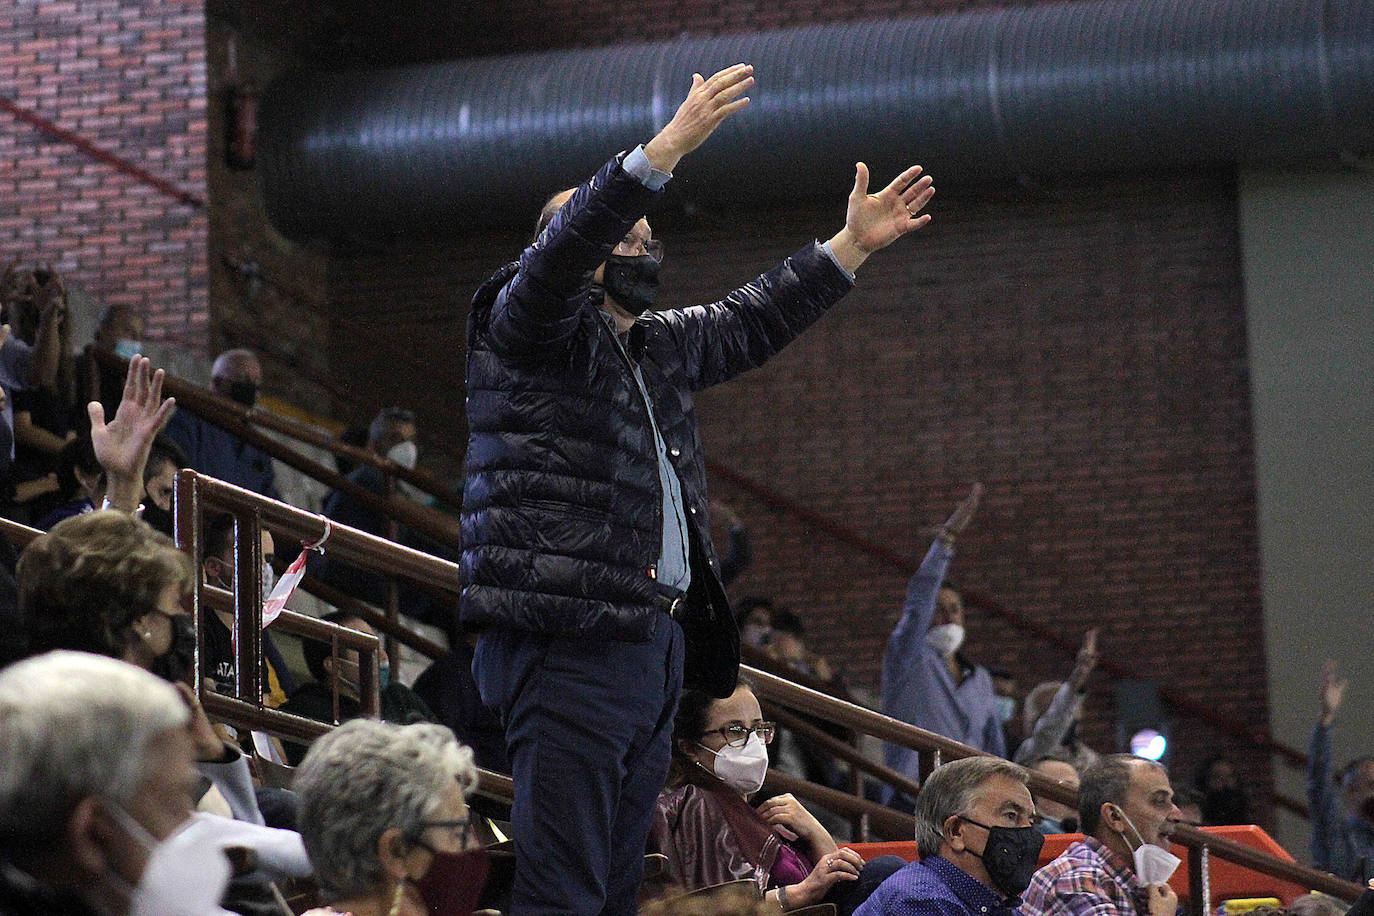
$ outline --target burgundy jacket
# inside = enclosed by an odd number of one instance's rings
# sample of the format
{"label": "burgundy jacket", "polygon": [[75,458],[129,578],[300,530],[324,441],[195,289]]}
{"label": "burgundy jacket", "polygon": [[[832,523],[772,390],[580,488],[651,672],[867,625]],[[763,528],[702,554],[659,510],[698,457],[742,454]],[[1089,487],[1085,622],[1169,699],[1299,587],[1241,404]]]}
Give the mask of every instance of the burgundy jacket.
{"label": "burgundy jacket", "polygon": [[660,793],[649,839],[649,851],[664,854],[668,860],[663,881],[690,890],[741,879],[752,880],[761,893],[771,886],[770,875],[784,841],[746,801],[718,780],[702,785],[689,784]]}

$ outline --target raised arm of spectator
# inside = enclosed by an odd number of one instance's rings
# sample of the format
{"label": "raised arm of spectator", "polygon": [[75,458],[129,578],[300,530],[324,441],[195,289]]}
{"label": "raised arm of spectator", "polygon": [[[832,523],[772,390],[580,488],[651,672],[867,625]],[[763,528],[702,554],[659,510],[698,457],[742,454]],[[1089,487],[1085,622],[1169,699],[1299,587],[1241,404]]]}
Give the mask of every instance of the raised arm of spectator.
{"label": "raised arm of spectator", "polygon": [[918,569],[909,582],[901,618],[890,639],[890,644],[904,644],[909,647],[924,646],[924,639],[934,617],[939,591],[954,553],[954,545],[975,514],[983,492],[982,483],[975,483],[969,495],[955,509],[951,515],[937,531],[936,538]]}
{"label": "raised arm of spectator", "polygon": [[62,355],[62,343],[66,336],[64,330],[68,320],[67,295],[64,283],[59,275],[49,269],[49,279],[36,292],[35,305],[39,312],[40,320],[34,343],[32,360],[27,381],[30,387],[55,388]]}
{"label": "raised arm of spectator", "polygon": [[862,162],[856,164],[856,179],[848,200],[845,226],[823,246],[813,242],[784,260],[781,264],[713,304],[661,312],[681,354],[694,391],[725,382],[746,371],[763,365],[816,321],[854,287],[854,272],[870,255],[929,222],[930,217],[920,213],[934,193],[931,176],[921,176],[921,166],[910,166],[877,193],[868,193],[869,172]]}
{"label": "raised arm of spectator", "polygon": [[114,418],[107,423],[102,405],[97,400],[88,404],[92,441],[96,456],[107,475],[106,500],[110,507],[134,513],[140,504],[144,490],[143,474],[154,438],[166,425],[175,406],[174,398],[161,399],[164,372],[160,368],[154,372],[147,358],[137,357],[130,361],[122,397]]}
{"label": "raised arm of spectator", "polygon": [[1343,701],[1349,680],[1339,677],[1336,661],[1327,660],[1324,666],[1320,692],[1321,713],[1311,738],[1307,779],[1307,795],[1312,820],[1311,851],[1314,862],[1318,867],[1332,871],[1339,866],[1335,859],[1341,846],[1341,824],[1343,817],[1343,804],[1334,786],[1331,762],[1331,727]]}
{"label": "raised arm of spectator", "polygon": [[705,78],[694,73],[690,90],[671,120],[654,138],[616,163],[610,163],[573,193],[535,243],[522,254],[519,271],[494,304],[489,323],[491,340],[501,351],[514,355],[554,347],[571,337],[579,306],[573,295],[588,283],[588,278],[645,212],[680,160],[700,146],[724,120],[748,104],[747,90],[753,85],[752,66],[740,63]]}
{"label": "raised arm of spectator", "polygon": [[1088,629],[1076,658],[1076,662],[1068,680],[1060,686],[1050,704],[1033,725],[1032,734],[1016,749],[1014,761],[1027,767],[1052,754],[1063,742],[1075,720],[1077,707],[1085,692],[1088,679],[1097,662],[1097,628]]}

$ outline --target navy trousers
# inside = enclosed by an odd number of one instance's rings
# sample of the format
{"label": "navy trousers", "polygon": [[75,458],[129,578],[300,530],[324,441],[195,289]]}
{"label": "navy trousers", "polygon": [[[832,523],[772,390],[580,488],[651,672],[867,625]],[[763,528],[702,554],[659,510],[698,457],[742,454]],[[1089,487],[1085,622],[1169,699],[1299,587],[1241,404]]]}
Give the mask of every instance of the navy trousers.
{"label": "navy trousers", "polygon": [[512,821],[516,850],[516,871],[510,916],[557,914],[633,916],[642,873],[646,839],[669,763],[673,720],[683,675],[684,642],[681,627],[665,613],[652,640],[642,643],[561,638],[509,631],[493,631],[480,636],[472,668],[483,702],[500,713],[505,729],[515,788]]}

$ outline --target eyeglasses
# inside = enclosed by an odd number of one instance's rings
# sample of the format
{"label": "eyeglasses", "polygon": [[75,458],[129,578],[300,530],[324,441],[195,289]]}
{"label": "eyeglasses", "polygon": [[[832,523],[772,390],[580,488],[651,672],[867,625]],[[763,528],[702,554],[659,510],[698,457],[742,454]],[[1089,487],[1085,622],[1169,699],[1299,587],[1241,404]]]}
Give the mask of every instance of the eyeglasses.
{"label": "eyeglasses", "polygon": [[757,735],[760,741],[766,745],[771,743],[777,730],[774,722],[761,722],[751,727],[738,724],[733,724],[703,732],[702,737],[713,734],[720,734],[724,739],[727,746],[741,748],[747,745],[750,734]]}
{"label": "eyeglasses", "polygon": [[456,820],[422,821],[417,826],[417,830],[421,833],[429,828],[449,831],[452,839],[460,849],[467,849],[472,832],[472,824],[471,819],[456,819]]}
{"label": "eyeglasses", "polygon": [[664,247],[662,241],[655,239],[644,240],[632,234],[627,236],[614,248],[614,253],[626,256],[633,256],[648,255],[658,262],[663,261]]}

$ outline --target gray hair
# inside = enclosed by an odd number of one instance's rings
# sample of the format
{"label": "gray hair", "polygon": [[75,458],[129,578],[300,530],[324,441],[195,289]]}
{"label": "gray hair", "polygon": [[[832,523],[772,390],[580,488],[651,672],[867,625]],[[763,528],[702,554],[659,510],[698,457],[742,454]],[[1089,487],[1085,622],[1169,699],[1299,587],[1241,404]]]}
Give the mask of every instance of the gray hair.
{"label": "gray hair", "polygon": [[1102,805],[1109,802],[1119,806],[1124,804],[1135,768],[1139,765],[1153,766],[1162,771],[1164,767],[1159,763],[1129,754],[1114,754],[1100,757],[1080,773],[1079,800],[1080,828],[1085,835],[1095,835],[1100,822]]}
{"label": "gray hair", "polygon": [[83,797],[100,796],[121,805],[128,802],[146,775],[146,752],[151,741],[170,730],[185,727],[190,712],[174,687],[147,671],[113,658],[80,652],[56,651],[15,663],[0,673],[0,837],[5,838],[0,848],[59,840],[73,808]]}
{"label": "gray hair", "polygon": [[477,783],[471,750],[459,744],[449,728],[431,724],[397,725],[369,719],[353,719],[313,742],[293,781],[299,804],[298,825],[318,883],[326,899],[341,899],[374,890],[385,880],[377,854],[378,840],[387,829],[399,828],[405,836],[416,836],[440,804],[447,787],[456,779],[465,795]]}
{"label": "gray hair", "polygon": [[915,839],[921,859],[938,854],[944,839],[943,831],[945,822],[949,817],[966,813],[974,802],[981,787],[992,777],[1004,776],[1023,784],[1028,782],[1028,774],[1024,768],[1000,757],[976,756],[952,761],[939,767],[927,778],[915,801]]}

